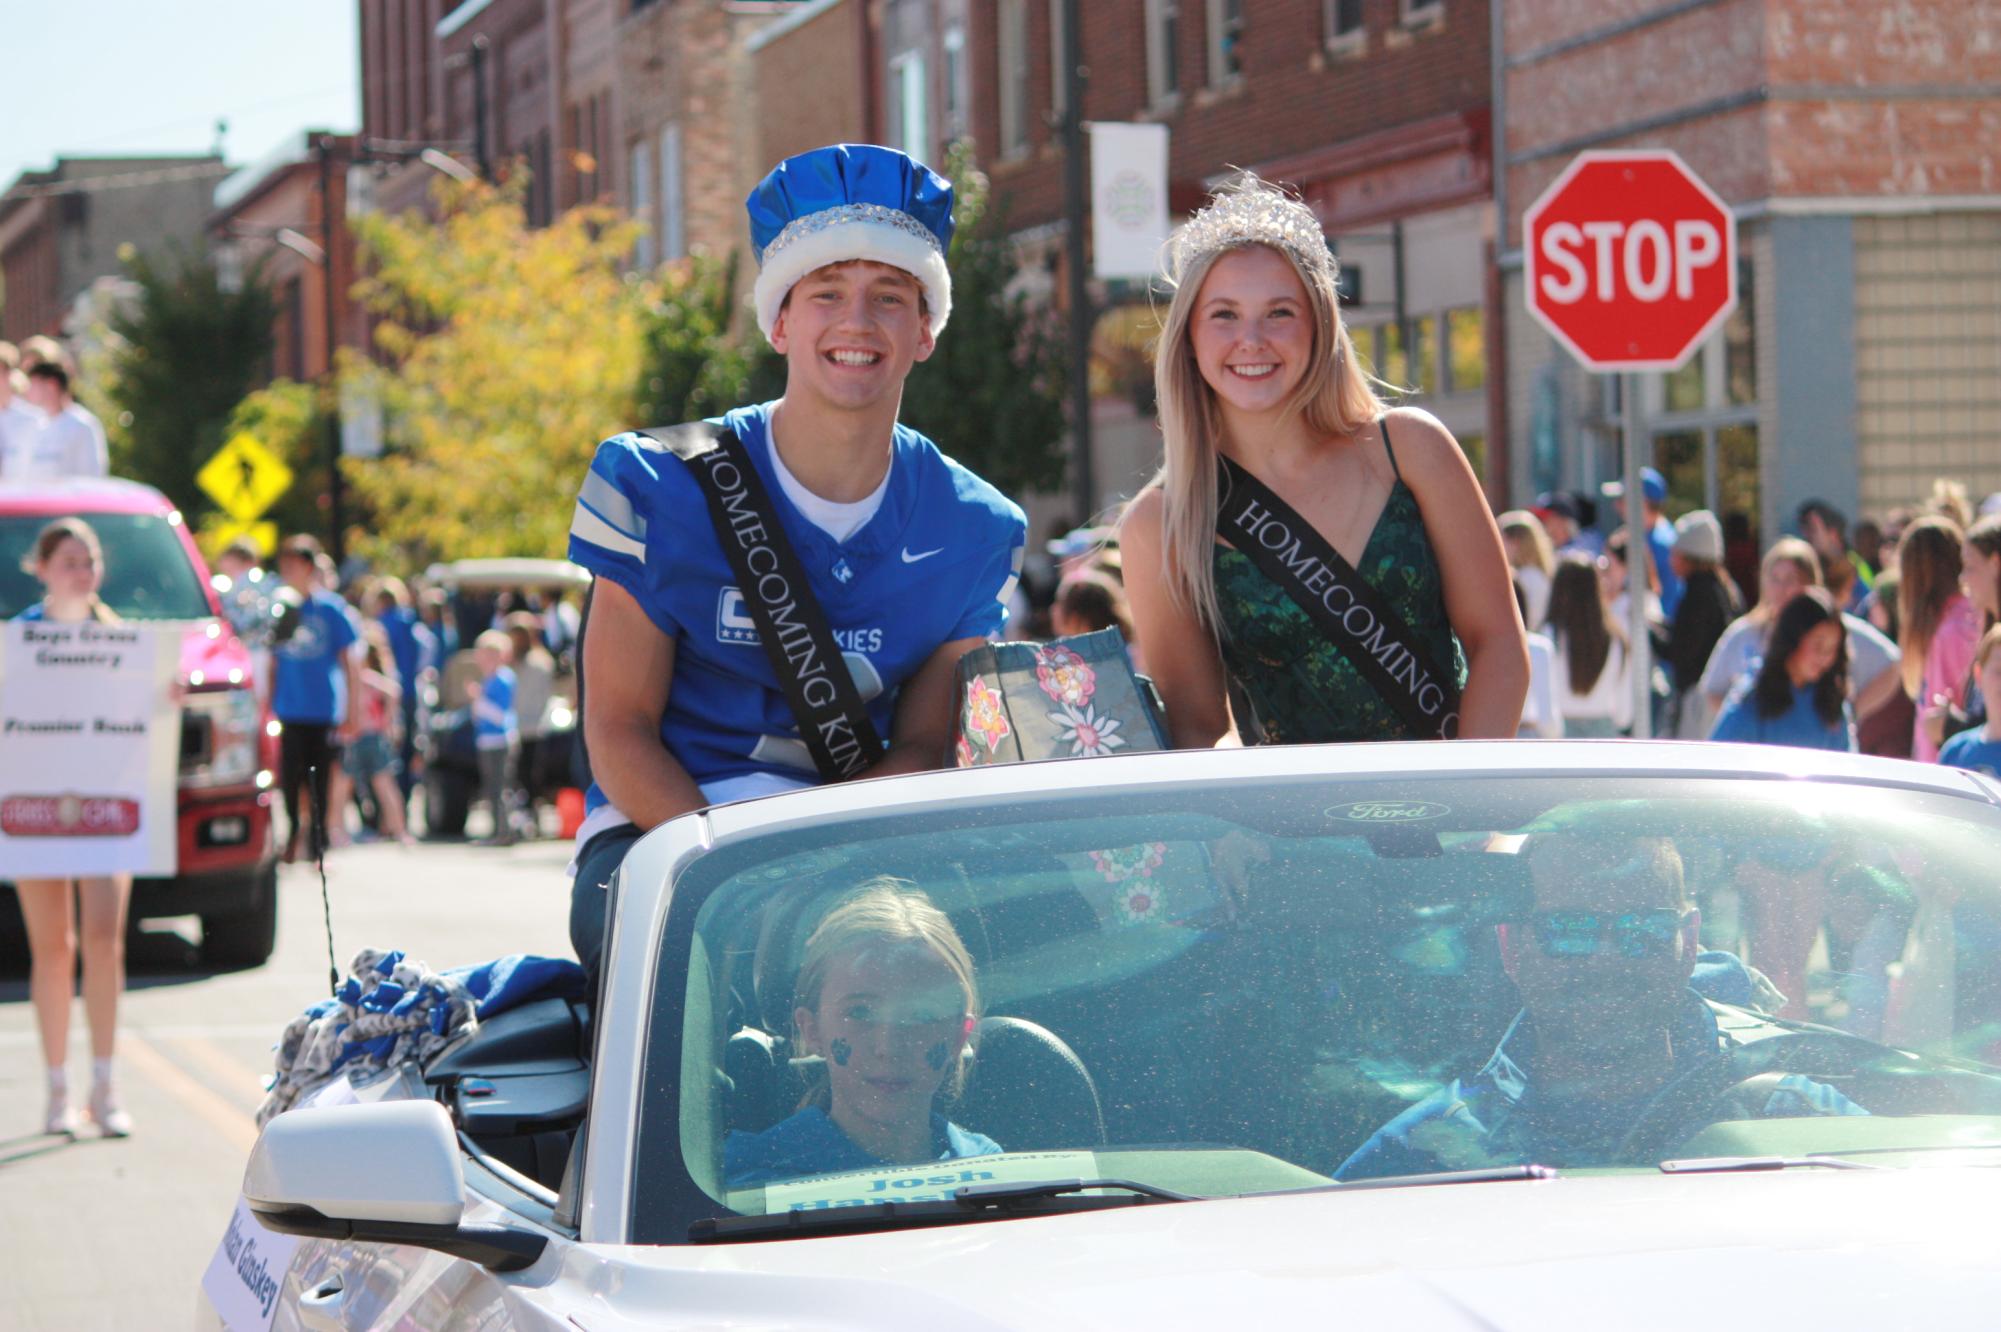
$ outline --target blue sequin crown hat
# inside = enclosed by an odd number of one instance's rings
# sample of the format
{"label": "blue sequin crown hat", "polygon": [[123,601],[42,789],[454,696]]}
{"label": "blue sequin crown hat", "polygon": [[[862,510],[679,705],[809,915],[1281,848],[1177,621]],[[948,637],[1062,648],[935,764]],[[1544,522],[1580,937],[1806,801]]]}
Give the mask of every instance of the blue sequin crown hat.
{"label": "blue sequin crown hat", "polygon": [[932,335],[943,330],[950,312],[951,295],[946,253],[953,231],[951,182],[902,152],[881,146],[842,144],[813,150],[782,161],[752,190],[746,201],[753,248],[760,269],[753,290],[758,322],[768,340],[787,293],[802,277],[829,264],[866,259],[903,269],[923,284]]}
{"label": "blue sequin crown hat", "polygon": [[1214,192],[1209,204],[1193,215],[1169,243],[1166,277],[1174,286],[1207,256],[1252,244],[1263,244],[1291,255],[1307,272],[1324,271],[1331,283],[1339,269],[1316,214],[1302,202],[1245,171]]}

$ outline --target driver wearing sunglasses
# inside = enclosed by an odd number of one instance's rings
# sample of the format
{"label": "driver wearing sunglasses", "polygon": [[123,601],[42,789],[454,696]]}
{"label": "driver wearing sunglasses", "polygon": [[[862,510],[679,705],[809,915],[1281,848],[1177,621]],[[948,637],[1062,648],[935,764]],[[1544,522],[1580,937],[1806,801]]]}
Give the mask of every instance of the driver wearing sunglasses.
{"label": "driver wearing sunglasses", "polygon": [[1497,926],[1501,956],[1524,1004],[1488,1061],[1475,1073],[1454,1080],[1383,1126],[1335,1171],[1336,1179],[1358,1179],[1535,1162],[1555,1166],[1650,1165],[1648,1140],[1680,1142],[1711,1122],[1729,1118],[1863,1114],[1861,1107],[1827,1085],[1793,1074],[1758,1082],[1749,1101],[1698,1096],[1734,1044],[1720,1031],[1713,1006],[1689,984],[1697,964],[1700,915],[1687,896],[1680,856],[1668,840],[1558,832],[1533,836],[1526,848],[1534,889],[1534,909],[1526,920]]}

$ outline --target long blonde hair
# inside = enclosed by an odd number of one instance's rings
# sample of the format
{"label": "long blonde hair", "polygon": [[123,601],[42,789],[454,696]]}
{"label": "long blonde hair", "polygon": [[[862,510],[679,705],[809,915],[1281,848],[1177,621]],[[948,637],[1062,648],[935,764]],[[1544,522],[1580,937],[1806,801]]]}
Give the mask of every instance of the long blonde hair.
{"label": "long blonde hair", "polygon": [[[1164,280],[1173,291],[1154,362],[1159,421],[1164,439],[1163,465],[1150,484],[1160,487],[1163,496],[1162,557],[1169,596],[1213,631],[1221,629],[1212,567],[1219,499],[1216,470],[1222,428],[1214,394],[1196,364],[1189,328],[1196,298],[1215,261],[1224,255],[1261,245],[1283,255],[1297,272],[1313,315],[1314,339],[1309,368],[1283,407],[1286,414],[1299,413],[1318,436],[1343,439],[1380,417],[1385,409],[1357,357],[1338,309],[1337,265],[1311,212],[1293,198],[1249,173],[1242,173],[1215,193],[1209,206],[1192,218],[1171,249]],[[1303,240],[1310,225],[1312,242],[1296,244],[1267,239],[1275,219],[1284,236]],[[1239,217],[1251,224],[1233,230]]]}
{"label": "long blonde hair", "polygon": [[1533,566],[1553,579],[1557,562],[1547,531],[1534,514],[1526,510],[1511,510],[1501,514],[1497,521],[1511,565],[1516,569]]}
{"label": "long blonde hair", "polygon": [[[930,949],[958,983],[969,1020],[978,1017],[978,994],[973,961],[951,920],[912,882],[881,875],[863,884],[829,911],[806,940],[794,989],[794,1007],[817,1014],[833,959],[857,949],[915,944]],[[823,1070],[815,1075],[800,1104],[829,1108],[830,1086]],[[944,1087],[946,1095],[956,1095],[965,1081],[964,1061],[956,1061]],[[800,1044],[800,1033],[794,1032],[795,1045]]]}

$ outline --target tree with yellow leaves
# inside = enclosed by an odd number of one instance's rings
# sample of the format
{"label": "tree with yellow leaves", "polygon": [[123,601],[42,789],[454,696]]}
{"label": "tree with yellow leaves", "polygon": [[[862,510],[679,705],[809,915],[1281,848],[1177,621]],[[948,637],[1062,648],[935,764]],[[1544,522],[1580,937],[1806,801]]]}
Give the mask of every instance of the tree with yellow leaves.
{"label": "tree with yellow leaves", "polygon": [[638,425],[638,392],[654,282],[624,273],[638,229],[608,208],[579,207],[538,230],[527,225],[520,178],[506,186],[440,183],[439,218],[370,216],[356,222],[365,271],[358,295],[375,319],[379,362],[344,352],[339,370],[345,399],[375,399],[384,410],[386,448],[380,458],[344,460],[344,473],[370,518],[350,544],[382,565],[408,570],[436,560],[483,556],[562,556],[575,492],[599,439]]}

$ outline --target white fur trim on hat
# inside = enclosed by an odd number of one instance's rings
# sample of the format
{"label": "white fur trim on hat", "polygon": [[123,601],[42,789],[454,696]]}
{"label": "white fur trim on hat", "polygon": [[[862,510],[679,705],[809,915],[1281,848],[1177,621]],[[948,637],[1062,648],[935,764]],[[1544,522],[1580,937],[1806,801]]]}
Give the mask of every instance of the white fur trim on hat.
{"label": "white fur trim on hat", "polygon": [[783,233],[768,247],[753,289],[759,327],[768,340],[786,295],[801,278],[829,264],[858,260],[878,262],[909,272],[923,284],[928,310],[930,331],[935,338],[946,325],[951,305],[951,282],[945,258],[936,245],[909,230],[872,221],[849,220],[806,231],[791,239]]}

